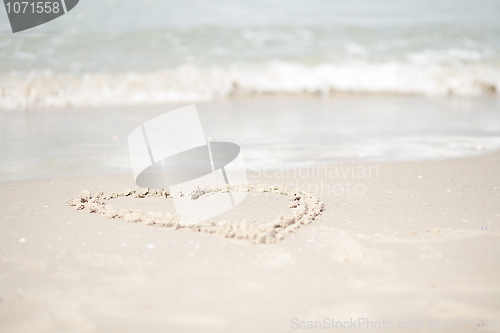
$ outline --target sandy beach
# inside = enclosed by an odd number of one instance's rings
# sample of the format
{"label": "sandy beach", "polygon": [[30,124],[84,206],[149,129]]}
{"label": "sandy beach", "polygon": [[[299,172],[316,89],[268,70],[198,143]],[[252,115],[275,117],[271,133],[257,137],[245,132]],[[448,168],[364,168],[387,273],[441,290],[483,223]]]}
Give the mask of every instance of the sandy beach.
{"label": "sandy beach", "polygon": [[[439,331],[447,331],[446,319],[463,318],[497,318],[500,309],[499,296],[500,183],[500,153],[491,153],[479,157],[441,161],[342,164],[328,167],[365,169],[372,168],[371,178],[346,172],[338,177],[313,177],[313,168],[309,169],[309,178],[300,178],[298,187],[314,189],[326,206],[320,218],[275,244],[252,245],[245,241],[213,235],[126,222],[74,209],[66,205],[66,198],[75,197],[83,190],[110,192],[134,187],[133,176],[127,175],[85,176],[1,183],[0,304],[0,332],[163,332],[167,331],[260,332],[291,332],[302,322],[315,321],[366,318],[373,321],[422,322],[425,326],[411,331],[429,331],[430,320],[440,319]],[[271,194],[252,194],[239,207],[220,218],[271,221],[279,213],[288,213],[288,199]],[[292,173],[260,173],[248,173],[251,182],[297,184]],[[146,199],[123,199],[120,205],[148,210],[168,210],[162,202],[150,202]],[[348,182],[362,184],[365,191],[362,195],[332,192],[327,189]]]}
{"label": "sandy beach", "polygon": [[499,3],[495,0],[387,0],[375,2],[370,0],[197,0],[189,1],[77,0],[7,1],[0,11],[0,333],[121,333],[192,332],[265,333],[343,331],[372,332],[500,332],[500,36]]}

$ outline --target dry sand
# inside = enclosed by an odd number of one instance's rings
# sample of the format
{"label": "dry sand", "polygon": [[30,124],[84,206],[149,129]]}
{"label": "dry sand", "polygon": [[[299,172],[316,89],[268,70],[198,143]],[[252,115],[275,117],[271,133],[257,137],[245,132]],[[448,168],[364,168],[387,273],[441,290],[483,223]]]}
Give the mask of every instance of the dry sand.
{"label": "dry sand", "polygon": [[[315,321],[366,318],[373,321],[423,321],[426,327],[418,331],[429,331],[429,320],[440,318],[440,330],[445,331],[447,318],[500,318],[500,152],[480,157],[443,161],[344,165],[338,167],[377,167],[377,173],[365,178],[351,173],[337,177],[318,178],[311,175],[297,180],[290,174],[249,175],[250,180],[262,183],[293,183],[303,187],[311,184],[326,207],[320,218],[277,243],[257,245],[216,235],[125,222],[79,211],[66,205],[66,198],[77,196],[82,190],[110,192],[134,187],[131,175],[94,176],[0,183],[0,332],[292,332],[292,319]],[[255,194],[248,197],[237,210],[226,213],[225,219],[244,219],[269,220],[288,210],[286,197],[269,194]],[[363,195],[333,195],[329,189],[348,182],[362,185]],[[133,200],[134,207],[148,211],[162,203]]]}

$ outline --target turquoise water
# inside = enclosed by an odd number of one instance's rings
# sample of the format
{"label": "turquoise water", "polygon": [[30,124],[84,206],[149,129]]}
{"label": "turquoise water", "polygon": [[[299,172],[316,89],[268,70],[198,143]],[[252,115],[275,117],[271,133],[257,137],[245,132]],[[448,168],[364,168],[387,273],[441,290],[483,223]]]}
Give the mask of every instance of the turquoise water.
{"label": "turquoise water", "polygon": [[[368,161],[430,160],[472,156],[500,149],[500,2],[484,0],[387,0],[381,1],[285,0],[209,0],[179,1],[81,0],[77,7],[59,19],[21,33],[11,34],[5,11],[0,10],[0,179],[5,180],[99,173],[130,172],[126,136],[139,124],[161,113],[196,102],[208,137],[240,144],[249,170],[294,165]],[[346,97],[344,92],[371,93]]]}
{"label": "turquoise water", "polygon": [[496,96],[500,85],[500,7],[499,1],[441,0],[437,1],[361,0],[347,2],[327,0],[297,1],[220,1],[210,0],[166,2],[159,0],[132,1],[82,0],[75,9],[64,16],[42,26],[17,34],[11,34],[5,11],[0,10],[0,109],[41,109],[119,105],[132,105],[209,100],[260,93],[311,93],[330,96],[338,92],[364,92],[427,95]]}

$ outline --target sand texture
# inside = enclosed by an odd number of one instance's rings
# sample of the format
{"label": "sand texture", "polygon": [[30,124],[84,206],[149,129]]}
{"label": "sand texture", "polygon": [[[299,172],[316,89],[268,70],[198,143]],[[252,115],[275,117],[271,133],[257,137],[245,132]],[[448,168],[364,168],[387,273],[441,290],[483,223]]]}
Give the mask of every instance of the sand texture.
{"label": "sand texture", "polygon": [[[209,233],[147,225],[80,211],[67,205],[66,198],[77,198],[82,191],[110,193],[129,188],[137,190],[130,175],[89,176],[0,183],[0,332],[279,332],[302,331],[291,329],[293,317],[303,321],[321,321],[325,318],[345,319],[365,317],[371,320],[424,321],[440,318],[440,331],[447,331],[443,321],[449,318],[499,318],[500,309],[500,152],[477,157],[444,161],[348,164],[338,166],[357,170],[324,177],[274,173],[248,175],[249,181],[267,186],[284,183],[316,194],[325,207],[320,217],[280,240],[269,244],[259,244]],[[270,193],[251,193],[237,209],[227,212],[221,219],[231,222],[238,220],[273,222],[278,215],[289,213],[290,198]],[[147,198],[118,198],[113,205],[117,210],[127,208],[166,213],[171,211],[159,197]],[[364,176],[357,171],[376,166],[376,173]],[[342,194],[331,192],[349,183]]]}

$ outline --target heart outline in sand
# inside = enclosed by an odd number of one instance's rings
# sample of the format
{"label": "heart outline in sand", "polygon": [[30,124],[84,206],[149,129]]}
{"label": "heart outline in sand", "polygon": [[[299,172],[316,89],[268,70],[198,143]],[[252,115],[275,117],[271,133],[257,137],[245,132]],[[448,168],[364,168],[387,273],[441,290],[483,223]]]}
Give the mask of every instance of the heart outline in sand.
{"label": "heart outline in sand", "polygon": [[[214,189],[210,192],[203,195],[233,191],[242,191],[260,193],[269,193],[288,196],[291,202],[289,208],[294,208],[292,216],[286,216],[282,214],[273,222],[265,223],[255,228],[244,221],[231,223],[226,221],[215,222],[209,221],[183,226],[179,223],[179,218],[177,214],[153,212],[145,213],[139,210],[127,209],[116,211],[111,205],[107,205],[105,201],[120,197],[131,197],[142,199],[149,197],[159,197],[172,198],[172,196],[164,190],[144,190],[139,192],[130,190],[106,194],[99,192],[93,196],[87,191],[83,191],[77,199],[68,199],[67,204],[78,210],[86,210],[90,213],[101,214],[111,219],[121,219],[127,222],[142,222],[147,225],[154,225],[168,227],[175,229],[189,228],[193,231],[217,234],[223,237],[249,241],[253,244],[264,243],[268,244],[275,243],[285,238],[288,234],[293,233],[300,228],[320,219],[319,217],[324,208],[323,204],[316,195],[298,190],[289,190],[284,185],[267,187],[244,185],[240,186],[228,185]],[[192,200],[187,194],[185,200]]]}

